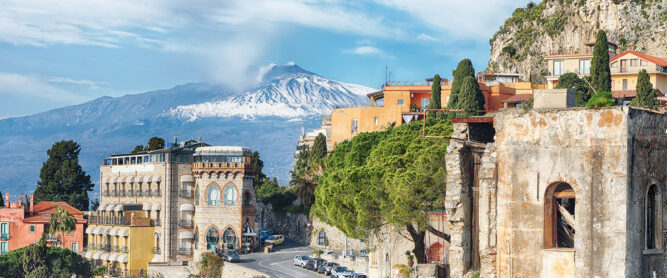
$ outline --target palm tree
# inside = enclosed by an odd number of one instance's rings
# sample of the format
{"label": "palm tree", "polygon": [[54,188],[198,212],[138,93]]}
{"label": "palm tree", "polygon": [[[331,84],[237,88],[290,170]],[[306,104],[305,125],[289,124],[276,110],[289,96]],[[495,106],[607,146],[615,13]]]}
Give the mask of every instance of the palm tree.
{"label": "palm tree", "polygon": [[75,230],[76,226],[76,219],[67,210],[61,209],[59,205],[55,212],[51,214],[51,218],[49,224],[49,234],[56,234],[61,231],[62,235],[63,245],[64,243],[64,238],[65,232],[69,232]]}

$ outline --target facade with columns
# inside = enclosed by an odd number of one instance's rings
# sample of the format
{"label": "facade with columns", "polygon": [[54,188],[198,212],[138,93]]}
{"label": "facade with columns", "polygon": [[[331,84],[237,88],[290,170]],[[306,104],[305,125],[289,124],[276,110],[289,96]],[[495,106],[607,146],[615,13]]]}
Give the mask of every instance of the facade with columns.
{"label": "facade with columns", "polygon": [[[257,245],[254,200],[252,185],[254,171],[250,162],[252,154],[249,148],[224,146],[212,146],[192,140],[174,144],[164,149],[140,153],[111,155],[100,168],[101,191],[100,206],[92,215],[104,221],[112,221],[112,228],[133,227],[139,222],[151,228],[151,240],[141,241],[142,249],[152,251],[140,256],[149,257],[146,262],[158,265],[187,265],[193,261],[198,261],[201,253],[211,249],[216,251],[232,249],[242,252],[253,250]],[[143,272],[148,266],[142,264],[139,270]],[[101,231],[91,229],[89,234]],[[131,208],[132,217],[128,213],[127,208]]]}

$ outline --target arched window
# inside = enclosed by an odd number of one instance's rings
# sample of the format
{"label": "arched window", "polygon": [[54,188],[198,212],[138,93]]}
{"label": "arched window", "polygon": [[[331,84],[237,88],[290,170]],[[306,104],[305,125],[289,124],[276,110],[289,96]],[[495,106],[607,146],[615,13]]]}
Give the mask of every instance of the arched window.
{"label": "arched window", "polygon": [[236,249],[236,235],[234,231],[231,227],[229,227],[224,231],[223,236],[223,242],[225,243],[225,247],[229,250],[233,250]]}
{"label": "arched window", "polygon": [[195,199],[195,205],[199,205],[199,186],[197,186],[199,185],[195,186],[195,191],[194,195]]}
{"label": "arched window", "polygon": [[220,191],[217,185],[213,184],[211,185],[210,185],[208,190],[207,193],[207,197],[208,205],[214,206],[212,205],[219,205],[220,201]]}
{"label": "arched window", "polygon": [[194,235],[194,249],[198,249],[198,245],[199,235],[198,228],[195,228]]}
{"label": "arched window", "polygon": [[207,246],[207,250],[209,250],[216,251],[216,247],[219,240],[219,234],[218,230],[214,227],[212,227],[207,231],[206,238]]}
{"label": "arched window", "polygon": [[570,185],[566,183],[561,182],[553,184],[547,188],[545,195],[545,238],[544,240],[546,248],[574,248],[575,228],[575,212],[576,194]]}
{"label": "arched window", "polygon": [[223,194],[224,192],[224,205],[227,206],[231,206],[236,205],[237,196],[237,192],[233,184],[228,184],[225,188]]}
{"label": "arched window", "polygon": [[653,183],[648,188],[645,199],[645,249],[657,249],[662,248],[662,236],[661,232],[662,228],[662,206],[661,193],[659,187]]}

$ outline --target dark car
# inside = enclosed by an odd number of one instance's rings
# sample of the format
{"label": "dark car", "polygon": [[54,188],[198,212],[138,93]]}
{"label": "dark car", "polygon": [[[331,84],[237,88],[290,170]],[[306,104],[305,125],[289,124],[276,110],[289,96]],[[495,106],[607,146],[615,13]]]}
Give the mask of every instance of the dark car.
{"label": "dark car", "polygon": [[364,274],[356,273],[354,273],[352,277],[353,278],[368,278],[368,276]]}
{"label": "dark car", "polygon": [[222,253],[221,258],[223,261],[234,262],[239,262],[240,258],[238,252],[235,250],[229,250],[227,251]]}
{"label": "dark car", "polygon": [[315,263],[314,264],[315,268],[311,270],[317,271],[318,270],[320,266],[324,265],[327,261],[323,259],[319,258],[314,258],[316,259],[313,259]]}
{"label": "dark car", "polygon": [[332,271],[334,267],[338,266],[338,264],[333,262],[329,262],[325,263],[325,269],[324,274],[327,275],[331,275],[331,271]]}
{"label": "dark car", "polygon": [[319,266],[318,267],[317,272],[321,274],[325,274],[326,272],[326,263],[323,264]]}
{"label": "dark car", "polygon": [[262,243],[272,235],[273,235],[273,232],[269,230],[260,230],[259,235],[261,243]]}
{"label": "dark car", "polygon": [[316,264],[315,260],[311,259],[307,261],[305,265],[305,268],[309,270],[315,270],[316,268]]}

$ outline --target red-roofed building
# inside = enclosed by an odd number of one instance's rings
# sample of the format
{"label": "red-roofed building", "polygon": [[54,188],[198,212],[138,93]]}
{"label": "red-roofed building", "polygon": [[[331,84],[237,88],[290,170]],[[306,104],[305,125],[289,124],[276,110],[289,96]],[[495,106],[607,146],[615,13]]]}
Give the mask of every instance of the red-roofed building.
{"label": "red-roofed building", "polygon": [[633,98],[636,94],[635,89],[636,89],[638,74],[641,70],[646,70],[649,76],[654,89],[656,89],[656,93],[660,99],[664,99],[664,93],[667,92],[667,60],[660,58],[651,56],[631,50],[628,50],[610,59],[610,66],[612,81],[612,92],[614,97],[629,100]]}
{"label": "red-roofed building", "polygon": [[16,249],[24,247],[32,243],[38,242],[43,234],[48,231],[48,226],[51,214],[55,212],[57,207],[67,210],[76,220],[76,225],[75,230],[64,234],[64,237],[60,232],[56,235],[47,235],[47,243],[51,245],[59,246],[70,249],[79,253],[83,251],[85,242],[84,233],[86,222],[82,212],[64,202],[41,202],[33,206],[33,199],[30,195],[30,204],[28,210],[20,197],[18,202],[11,203],[7,192],[4,203],[7,205],[0,207],[0,255]]}

